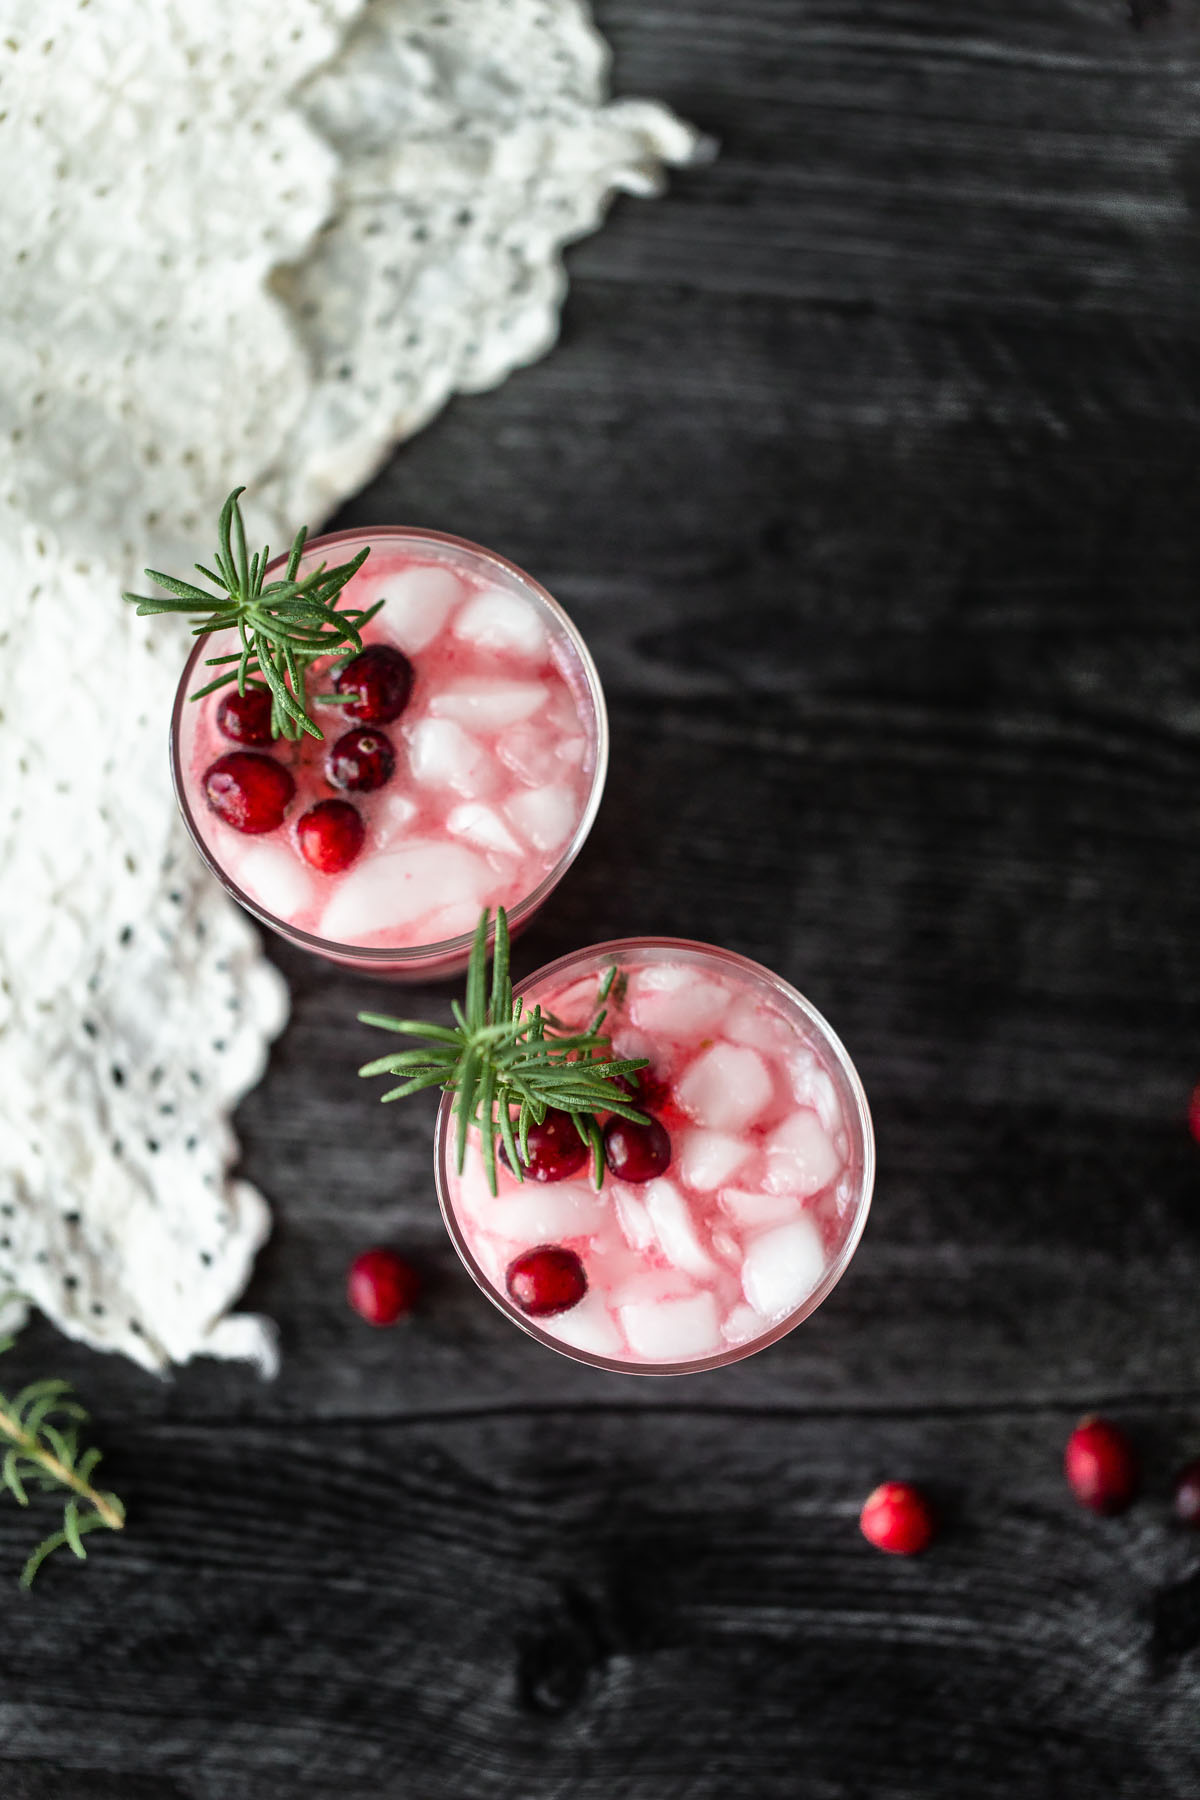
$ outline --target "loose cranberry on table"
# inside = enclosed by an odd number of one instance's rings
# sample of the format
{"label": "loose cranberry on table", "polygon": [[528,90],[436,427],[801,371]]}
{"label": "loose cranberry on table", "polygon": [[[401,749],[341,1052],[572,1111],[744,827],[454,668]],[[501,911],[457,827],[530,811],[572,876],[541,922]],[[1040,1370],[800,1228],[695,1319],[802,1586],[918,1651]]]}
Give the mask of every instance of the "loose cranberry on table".
{"label": "loose cranberry on table", "polygon": [[909,1483],[890,1481],[880,1485],[868,1496],[860,1516],[860,1527],[864,1536],[877,1548],[890,1554],[909,1555],[923,1551],[934,1538],[936,1526],[932,1507],[920,1490]]}
{"label": "loose cranberry on table", "polygon": [[[552,1182],[567,1178],[583,1167],[590,1154],[589,1146],[581,1139],[571,1114],[557,1109],[549,1109],[542,1124],[531,1123],[527,1135],[528,1160],[521,1163],[521,1173],[540,1182]],[[506,1167],[512,1168],[502,1142],[499,1146],[499,1161]]]}
{"label": "loose cranberry on table", "polygon": [[560,1246],[540,1246],[523,1254],[510,1263],[506,1272],[506,1286],[509,1296],[522,1311],[533,1317],[545,1317],[564,1312],[578,1304],[587,1291],[587,1277],[581,1259],[575,1252]]}
{"label": "loose cranberry on table", "polygon": [[1120,1428],[1107,1419],[1091,1416],[1080,1421],[1068,1440],[1064,1456],[1064,1468],[1067,1481],[1080,1504],[1104,1515],[1120,1513],[1129,1506],[1137,1490],[1139,1475],[1137,1457],[1130,1440]]}
{"label": "loose cranberry on table", "polygon": [[378,725],[389,723],[399,716],[407,704],[413,686],[413,669],[407,658],[399,651],[387,645],[371,645],[344,665],[335,678],[334,686],[339,695],[357,694],[357,698],[346,702],[342,709],[348,717],[367,723]]}
{"label": "loose cranberry on table", "polygon": [[360,814],[348,802],[331,799],[318,803],[302,816],[297,825],[297,837],[302,855],[311,866],[323,873],[336,873],[346,868],[358,854],[364,841],[365,831]]}
{"label": "loose cranberry on table", "polygon": [[1178,1473],[1175,1479],[1173,1498],[1174,1512],[1181,1523],[1200,1529],[1200,1459],[1185,1465]]}
{"label": "loose cranberry on table", "polygon": [[1196,1141],[1200,1143],[1200,1084],[1193,1089],[1188,1106],[1188,1124],[1191,1135]]}
{"label": "loose cranberry on table", "polygon": [[606,1162],[611,1173],[620,1180],[636,1183],[648,1181],[666,1172],[671,1160],[670,1136],[656,1119],[641,1125],[614,1115],[605,1125],[603,1134]]}
{"label": "loose cranberry on table", "polygon": [[231,690],[221,701],[217,709],[216,721],[218,729],[225,737],[245,746],[264,747],[272,742],[271,726],[272,704],[270,691],[266,687],[250,684],[243,695]]}
{"label": "loose cranberry on table", "polygon": [[347,1279],[347,1294],[351,1306],[368,1324],[387,1327],[412,1310],[420,1290],[420,1279],[411,1265],[389,1248],[377,1247],[360,1254],[350,1266]]}
{"label": "loose cranberry on table", "polygon": [[390,779],[395,767],[395,753],[389,738],[381,732],[369,729],[354,729],[344,734],[334,743],[326,758],[326,775],[331,784],[344,790],[366,792],[378,789]]}
{"label": "loose cranberry on table", "polygon": [[208,806],[230,826],[242,833],[260,834],[272,831],[280,825],[295,791],[295,782],[289,770],[271,757],[252,751],[233,751],[217,759],[204,774],[204,790]]}

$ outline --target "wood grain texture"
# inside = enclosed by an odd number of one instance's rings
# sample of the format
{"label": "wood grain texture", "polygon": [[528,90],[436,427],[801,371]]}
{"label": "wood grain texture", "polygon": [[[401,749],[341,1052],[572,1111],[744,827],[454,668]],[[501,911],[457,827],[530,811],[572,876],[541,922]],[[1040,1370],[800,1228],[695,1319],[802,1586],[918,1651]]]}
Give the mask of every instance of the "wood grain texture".
{"label": "wood grain texture", "polygon": [[[522,971],[580,944],[637,930],[700,935],[760,958],[800,985],[833,1020],[860,1066],[876,1114],[881,1169],[873,1219],[847,1279],[807,1326],[748,1364],[679,1382],[603,1376],[540,1351],[483,1302],[455,1263],[432,1202],[428,1108],[380,1109],[353,1073],[371,1047],[354,1013],[392,991],[277,951],[296,998],[292,1025],[239,1120],[247,1172],[273,1199],[278,1223],[248,1299],[280,1320],[286,1361],[278,1383],[210,1364],[163,1384],[30,1331],[12,1364],[73,1375],[93,1404],[131,1524],[83,1570],[52,1566],[0,1636],[0,1792],[5,1800],[351,1800],[379,1794],[425,1800],[929,1800],[945,1795],[1191,1800],[1200,1789],[1200,1547],[1167,1521],[1169,1471],[1200,1448],[1200,1168],[1182,1123],[1197,1044],[1200,507],[1200,8],[1180,1],[802,0],[601,4],[621,91],[661,94],[720,140],[721,156],[654,206],[620,203],[605,233],[575,249],[562,346],[494,394],[455,403],[336,522],[417,521],[489,542],[538,574],[577,617],[600,663],[614,723],[609,793],[584,856],[517,950]],[[1122,1522],[1077,1513],[1058,1473],[1063,1440],[1080,1410],[1099,1404],[1126,1421],[1146,1451],[1148,1497]],[[372,1334],[345,1309],[342,1272],[355,1250],[380,1239],[408,1247],[429,1273],[428,1305],[407,1329]],[[878,1478],[926,1480],[948,1521],[938,1547],[910,1565],[877,1556],[856,1535],[857,1507]],[[29,1521],[1,1510],[0,1570],[19,1562]]]}

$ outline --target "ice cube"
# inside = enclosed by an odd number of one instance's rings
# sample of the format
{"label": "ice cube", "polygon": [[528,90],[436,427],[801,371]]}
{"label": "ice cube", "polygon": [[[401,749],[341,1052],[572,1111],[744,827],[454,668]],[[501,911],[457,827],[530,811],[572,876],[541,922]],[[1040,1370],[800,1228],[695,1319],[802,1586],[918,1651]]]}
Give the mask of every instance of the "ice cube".
{"label": "ice cube", "polygon": [[400,930],[450,906],[471,904],[477,917],[480,906],[490,897],[496,879],[485,859],[465,846],[415,838],[400,848],[371,857],[337,878],[338,884],[321,921],[322,936],[353,944],[374,933]]}
{"label": "ice cube", "polygon": [[521,854],[521,846],[497,812],[477,802],[466,802],[452,809],[446,820],[446,825],[451,834],[465,839],[483,849],[517,855]]}
{"label": "ice cube", "polygon": [[555,995],[552,1005],[543,1008],[564,1024],[583,1026],[589,1022],[597,1010],[597,997],[601,979],[600,974],[582,977]]}
{"label": "ice cube", "polygon": [[619,1026],[612,1031],[612,1043],[616,1059],[621,1060],[653,1059],[655,1048],[653,1040],[648,1036],[629,1026]]}
{"label": "ice cube", "polygon": [[512,1259],[512,1246],[493,1239],[486,1232],[478,1231],[471,1237],[470,1250],[483,1273],[499,1291],[504,1292],[506,1270]]}
{"label": "ice cube", "polygon": [[497,741],[496,751],[501,761],[527,785],[534,786],[545,784],[559,771],[554,742],[541,725],[519,724],[502,733]]}
{"label": "ice cube", "polygon": [[645,1185],[646,1212],[662,1252],[670,1263],[688,1273],[703,1279],[711,1277],[717,1268],[702,1244],[685,1197],[671,1180],[659,1176]]}
{"label": "ice cube", "polygon": [[641,1251],[648,1249],[656,1242],[656,1233],[643,1200],[628,1187],[613,1183],[612,1190],[617,1218],[626,1241],[630,1248]]}
{"label": "ice cube", "polygon": [[235,862],[230,859],[230,870],[234,879],[252,899],[277,917],[294,922],[317,905],[320,888],[317,879],[290,844],[282,841],[249,844]]}
{"label": "ice cube", "polygon": [[743,1288],[747,1301],[764,1318],[775,1318],[792,1311],[808,1298],[821,1280],[826,1268],[825,1252],[819,1230],[810,1218],[803,1217],[764,1232],[753,1240],[747,1250],[742,1270]]}
{"label": "ice cube", "polygon": [[531,658],[539,656],[546,647],[546,630],[533,604],[522,597],[497,588],[490,588],[478,593],[465,605],[455,621],[454,634],[459,640],[476,644],[493,651],[514,653]]}
{"label": "ice cube", "polygon": [[678,1147],[680,1176],[684,1183],[698,1192],[712,1192],[730,1180],[752,1153],[753,1146],[733,1136],[697,1127],[682,1134]]}
{"label": "ice cube", "polygon": [[552,784],[544,787],[517,793],[507,803],[506,810],[508,817],[534,847],[544,851],[556,851],[569,840],[578,821],[579,811],[575,795],[569,787]]}
{"label": "ice cube", "polygon": [[681,1105],[699,1124],[721,1131],[736,1132],[744,1130],[754,1122],[770,1104],[773,1093],[773,1083],[770,1071],[758,1052],[748,1047],[718,1042],[694,1060],[677,1085],[676,1094]]}
{"label": "ice cube", "polygon": [[378,798],[372,820],[372,827],[376,842],[380,848],[391,848],[394,843],[408,835],[410,827],[418,812],[417,804],[410,796],[402,792],[385,790]]}
{"label": "ice cube", "polygon": [[579,1350],[596,1355],[615,1358],[622,1354],[623,1346],[621,1336],[600,1294],[593,1290],[585,1294],[582,1300],[565,1312],[542,1321],[543,1329],[563,1342]]}
{"label": "ice cube", "polygon": [[422,935],[429,944],[441,943],[457,937],[472,934],[477,926],[479,917],[479,906],[471,901],[465,901],[440,910],[430,915]]}
{"label": "ice cube", "polygon": [[794,1032],[786,1020],[772,1009],[743,994],[731,1007],[722,1024],[722,1034],[730,1040],[770,1053],[778,1050],[791,1039],[794,1043]]}
{"label": "ice cube", "polygon": [[768,1169],[764,1185],[774,1193],[787,1193],[806,1197],[818,1192],[829,1184],[839,1172],[841,1161],[834,1145],[814,1110],[804,1109],[793,1114],[771,1134],[767,1142]]}
{"label": "ice cube", "polygon": [[815,1109],[826,1131],[832,1135],[836,1133],[842,1121],[841,1110],[834,1085],[829,1075],[817,1062],[810,1052],[789,1059],[789,1070],[794,1098],[799,1106]]}
{"label": "ice cube", "polygon": [[619,1310],[627,1306],[656,1305],[666,1300],[692,1296],[696,1291],[695,1285],[683,1272],[671,1267],[657,1267],[647,1268],[643,1267],[613,1288],[610,1303]]}
{"label": "ice cube", "polygon": [[573,736],[562,740],[557,744],[555,754],[562,763],[572,768],[578,768],[583,765],[587,751],[587,738],[580,736]]}
{"label": "ice cube", "polygon": [[436,565],[417,565],[404,568],[396,576],[384,579],[379,586],[387,600],[376,620],[387,637],[403,651],[413,654],[426,648],[441,631],[453,609],[464,596],[464,586],[450,570]]}
{"label": "ice cube", "polygon": [[480,731],[498,731],[531,717],[543,705],[547,690],[541,683],[470,677],[451,684],[433,696],[429,703],[429,712],[436,717],[452,720]]}
{"label": "ice cube", "polygon": [[453,789],[467,798],[476,799],[486,797],[495,790],[500,778],[494,763],[482,745],[452,720],[429,718],[421,721],[413,728],[409,741],[410,768],[414,779],[422,785]]}
{"label": "ice cube", "polygon": [[513,1243],[532,1247],[542,1243],[589,1236],[601,1227],[609,1216],[609,1199],[603,1190],[597,1191],[590,1183],[566,1181],[544,1183],[528,1180],[522,1184],[509,1187],[495,1200],[486,1218],[489,1231]]}
{"label": "ice cube", "polygon": [[772,1193],[727,1187],[723,1187],[719,1196],[719,1203],[724,1212],[741,1227],[754,1229],[795,1217],[800,1204],[800,1196],[793,1193]]}
{"label": "ice cube", "polygon": [[762,1317],[748,1304],[739,1304],[728,1313],[722,1324],[722,1332],[726,1341],[731,1344],[740,1344],[748,1341],[761,1332],[763,1325]]}
{"label": "ice cube", "polygon": [[730,996],[725,988],[682,966],[659,965],[639,970],[631,984],[630,1012],[635,1024],[650,1033],[678,1037],[704,1034],[714,1028],[729,1004]]}
{"label": "ice cube", "polygon": [[742,1257],[741,1247],[739,1242],[732,1232],[717,1229],[712,1232],[711,1241],[714,1252],[724,1260],[740,1269]]}
{"label": "ice cube", "polygon": [[653,1361],[676,1361],[701,1356],[719,1349],[721,1344],[720,1325],[715,1298],[710,1292],[701,1292],[688,1297],[630,1304],[621,1307],[620,1316],[628,1343],[636,1354]]}

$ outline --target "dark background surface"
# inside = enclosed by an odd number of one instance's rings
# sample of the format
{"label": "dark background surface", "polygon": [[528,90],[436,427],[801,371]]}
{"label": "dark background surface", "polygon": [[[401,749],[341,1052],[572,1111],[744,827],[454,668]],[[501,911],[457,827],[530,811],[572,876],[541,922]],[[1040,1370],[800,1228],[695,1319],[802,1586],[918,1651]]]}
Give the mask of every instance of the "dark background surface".
{"label": "dark background surface", "polygon": [[[582,943],[641,930],[711,938],[779,969],[827,1012],[857,1061],[875,1109],[881,1168],[873,1218],[849,1276],[813,1321],[761,1357],[712,1375],[664,1382],[591,1373],[528,1343],[470,1287],[439,1226],[429,1170],[429,1107],[381,1110],[353,1070],[375,1047],[353,1016],[385,991],[281,951],[295,1010],[265,1082],[240,1112],[245,1170],[272,1198],[278,1222],[248,1300],[280,1320],[286,1361],[277,1384],[209,1363],[162,1384],[31,1329],[9,1371],[70,1374],[92,1403],[131,1527],[82,1568],[59,1558],[28,1601],[8,1586],[0,1619],[0,1793],[4,1800],[727,1800],[1200,1795],[1200,1542],[1169,1522],[1169,1472],[1200,1449],[1200,1167],[1182,1117],[1200,1062],[1197,1033],[1200,509],[1200,20],[1194,7],[1151,0],[605,1],[619,92],[657,94],[721,139],[722,156],[655,204],[619,203],[607,231],[573,251],[562,346],[494,394],[456,403],[334,522],[418,521],[491,543],[540,576],[583,626],[607,684],[615,742],[606,804],[579,864],[518,950],[522,972]],[[1132,1429],[1146,1457],[1146,1498],[1110,1523],[1076,1510],[1060,1479],[1061,1445],[1079,1413],[1098,1404]],[[430,1277],[423,1314],[404,1330],[372,1334],[341,1297],[348,1258],[378,1239],[409,1250]],[[865,1492],[885,1476],[927,1482],[946,1519],[937,1547],[911,1562],[872,1553],[855,1526]],[[15,1576],[31,1523],[0,1508],[0,1565]]]}

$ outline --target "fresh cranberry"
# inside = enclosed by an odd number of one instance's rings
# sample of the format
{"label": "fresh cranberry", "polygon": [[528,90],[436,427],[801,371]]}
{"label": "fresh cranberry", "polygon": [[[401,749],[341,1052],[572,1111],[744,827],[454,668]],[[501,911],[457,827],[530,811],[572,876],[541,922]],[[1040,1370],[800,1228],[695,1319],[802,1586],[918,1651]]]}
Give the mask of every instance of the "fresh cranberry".
{"label": "fresh cranberry", "polygon": [[617,1179],[635,1183],[645,1182],[664,1173],[671,1161],[671,1146],[669,1134],[658,1121],[651,1119],[647,1124],[638,1124],[613,1115],[606,1123],[603,1134],[606,1161],[609,1169]]}
{"label": "fresh cranberry", "polygon": [[395,754],[390,740],[382,732],[366,729],[354,729],[344,734],[337,740],[328,754],[326,764],[327,777],[331,784],[344,790],[365,792],[377,789],[389,780],[395,768]]}
{"label": "fresh cranberry", "polygon": [[867,1498],[860,1516],[860,1528],[869,1542],[877,1548],[890,1554],[913,1555],[925,1549],[935,1536],[935,1518],[929,1502],[919,1489],[906,1482],[890,1481],[879,1485]]}
{"label": "fresh cranberry", "polygon": [[341,668],[333,684],[340,695],[357,694],[358,698],[347,702],[342,709],[347,716],[366,723],[381,725],[395,720],[405,708],[412,690],[413,672],[411,664],[401,652],[387,645],[376,644],[368,647]]}
{"label": "fresh cranberry", "polygon": [[1200,1143],[1200,1085],[1196,1085],[1191,1095],[1188,1108],[1188,1126],[1193,1139]]}
{"label": "fresh cranberry", "polygon": [[1173,1500],[1176,1517],[1183,1523],[1200,1529],[1200,1460],[1187,1464],[1176,1476]]}
{"label": "fresh cranberry", "polygon": [[412,1310],[420,1290],[420,1279],[413,1267],[395,1252],[386,1248],[373,1248],[359,1255],[350,1266],[347,1279],[347,1295],[351,1306],[367,1322],[375,1326],[389,1326]]}
{"label": "fresh cranberry", "polygon": [[359,853],[365,836],[362,819],[356,809],[346,801],[330,799],[318,803],[301,817],[296,828],[301,853],[309,864],[322,873],[336,873],[347,867]]}
{"label": "fresh cranberry", "polygon": [[625,1075],[618,1075],[611,1077],[614,1084],[639,1109],[656,1109],[664,1105],[669,1098],[669,1088],[667,1083],[655,1076],[651,1068],[647,1067]]}
{"label": "fresh cranberry", "polygon": [[294,779],[288,769],[272,758],[253,751],[240,750],[224,754],[211,765],[204,775],[204,790],[208,804],[226,823],[242,833],[260,834],[272,831],[280,825],[295,791]]}
{"label": "fresh cranberry", "polygon": [[1124,1432],[1110,1421],[1096,1417],[1088,1417],[1080,1421],[1067,1442],[1064,1458],[1066,1479],[1079,1503],[1101,1514],[1114,1514],[1124,1511],[1133,1499],[1138,1483],[1138,1463],[1132,1444]]}
{"label": "fresh cranberry", "polygon": [[236,689],[229,691],[219,703],[216,715],[217,728],[225,737],[242,745],[259,747],[269,745],[272,740],[271,728],[272,702],[269,690],[263,686],[249,685],[244,694],[239,694]]}
{"label": "fresh cranberry", "polygon": [[588,1282],[581,1259],[574,1251],[558,1246],[540,1246],[512,1260],[506,1272],[506,1286],[509,1296],[518,1307],[530,1316],[545,1317],[563,1312],[575,1306],[587,1292]]}
{"label": "fresh cranberry", "polygon": [[[581,1139],[571,1114],[557,1109],[549,1109],[543,1122],[530,1124],[527,1135],[528,1161],[522,1161],[521,1173],[541,1182],[559,1181],[575,1173],[584,1165],[590,1153],[588,1145]],[[501,1143],[498,1157],[505,1167],[511,1167],[505,1148]]]}

